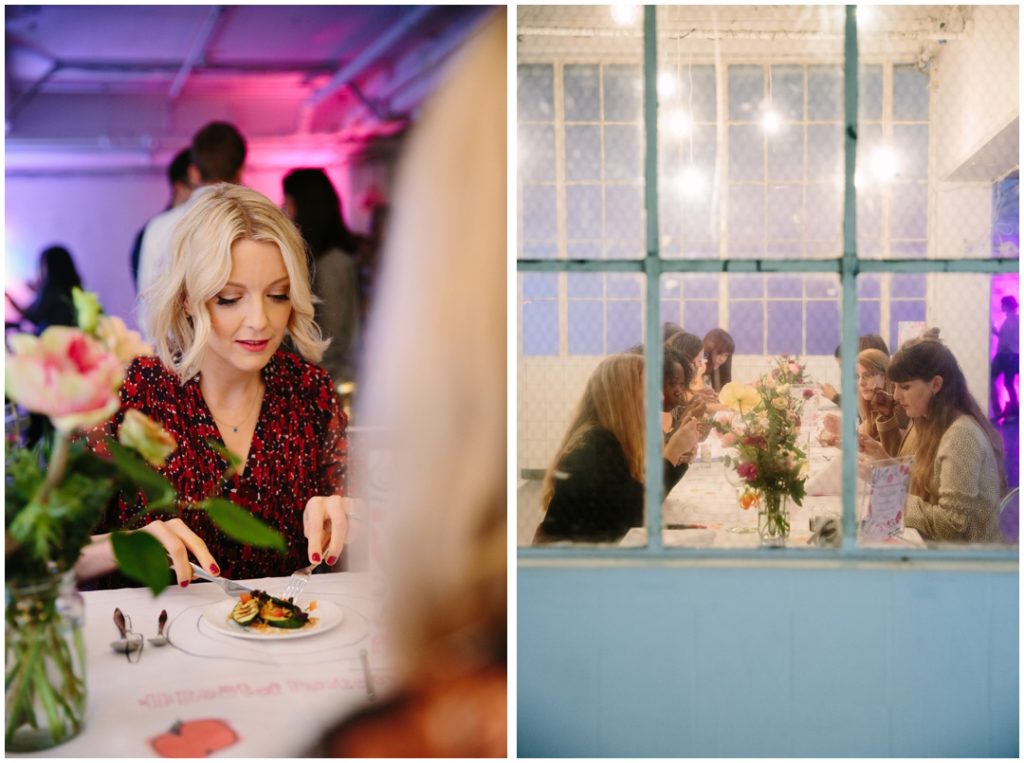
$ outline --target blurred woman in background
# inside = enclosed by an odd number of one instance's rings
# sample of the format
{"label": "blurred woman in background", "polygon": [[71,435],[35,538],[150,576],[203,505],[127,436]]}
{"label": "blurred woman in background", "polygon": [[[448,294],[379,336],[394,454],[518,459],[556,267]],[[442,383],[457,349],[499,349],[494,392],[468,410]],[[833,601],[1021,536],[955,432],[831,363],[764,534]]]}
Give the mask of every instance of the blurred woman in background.
{"label": "blurred woman in background", "polygon": [[735,350],[735,342],[728,332],[720,328],[711,329],[705,336],[703,343],[708,365],[707,371],[710,381],[710,385],[717,394],[724,385],[732,381],[732,361]]}
{"label": "blurred woman in background", "polygon": [[331,340],[320,363],[336,382],[352,381],[356,375],[360,319],[358,284],[358,270],[355,256],[360,244],[359,238],[349,230],[344,221],[340,199],[331,181],[322,169],[308,168],[292,170],[283,180],[284,211],[300,230],[309,250],[313,292],[319,300],[315,305],[315,319],[325,338]]}
{"label": "blurred woman in background", "polygon": [[22,320],[33,323],[33,333],[39,335],[48,327],[53,325],[76,326],[76,313],[72,300],[72,289],[77,286],[81,288],[81,280],[70,252],[64,246],[50,246],[42,251],[39,258],[36,285],[36,297],[28,306],[22,307],[7,293],[7,299],[19,313]]}

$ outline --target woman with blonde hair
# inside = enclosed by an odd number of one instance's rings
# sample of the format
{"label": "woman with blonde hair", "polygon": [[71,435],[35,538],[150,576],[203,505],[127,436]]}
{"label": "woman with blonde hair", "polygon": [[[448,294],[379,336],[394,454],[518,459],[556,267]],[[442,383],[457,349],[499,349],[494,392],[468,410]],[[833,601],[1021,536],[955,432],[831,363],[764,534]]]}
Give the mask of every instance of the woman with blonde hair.
{"label": "woman with blonde hair", "polygon": [[[161,423],[178,445],[161,471],[175,488],[183,506],[220,494],[280,531],[289,542],[288,554],[238,545],[223,534],[202,511],[184,511],[181,517],[148,528],[169,550],[180,585],[190,581],[189,552],[208,571],[236,579],[282,575],[312,563],[336,564],[345,540],[350,499],[345,498],[346,420],[329,375],[317,365],[326,344],[313,320],[313,303],[303,244],[296,229],[270,200],[255,191],[225,183],[213,187],[192,205],[178,225],[170,266],[143,294],[148,334],[155,338],[156,355],[134,359],[121,390],[122,407],[105,428],[113,436],[130,407]],[[132,529],[152,519],[142,511],[146,498],[121,496],[105,517],[103,530]],[[229,468],[219,448],[234,452],[242,464],[224,477]],[[283,347],[288,338],[299,354]]]}
{"label": "woman with blonde hair", "polygon": [[914,421],[917,443],[906,512],[906,524],[917,529],[926,540],[970,542],[996,542],[999,538],[998,505],[1007,488],[1002,441],[969,391],[963,373],[951,351],[938,340],[925,339],[903,345],[892,358],[887,373],[889,380],[895,383],[894,398]]}
{"label": "woman with blonde hair", "polygon": [[878,349],[865,349],[858,354],[856,363],[859,423],[858,432],[861,440],[868,438],[880,444],[887,455],[896,456],[904,435],[910,423],[902,407],[895,403],[892,397],[893,385],[885,379],[890,360],[888,355]]}
{"label": "woman with blonde hair", "polygon": [[[546,513],[535,535],[535,543],[560,541],[613,542],[620,540],[633,527],[643,526],[644,517],[644,360],[638,355],[625,354],[606,357],[592,373],[565,437],[544,479],[542,503]],[[695,447],[699,439],[698,419],[686,415],[663,447],[663,484],[666,495],[687,470],[683,457]]]}

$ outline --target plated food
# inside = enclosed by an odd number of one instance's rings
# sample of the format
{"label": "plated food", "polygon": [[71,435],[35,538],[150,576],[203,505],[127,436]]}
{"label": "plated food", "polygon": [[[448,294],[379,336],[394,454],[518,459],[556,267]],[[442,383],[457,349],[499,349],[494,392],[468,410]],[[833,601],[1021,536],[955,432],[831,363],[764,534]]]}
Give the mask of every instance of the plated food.
{"label": "plated food", "polygon": [[305,610],[290,599],[279,599],[268,594],[264,591],[256,590],[252,594],[244,593],[240,595],[240,600],[233,606],[228,618],[238,625],[258,631],[269,628],[294,630],[315,626],[318,619],[310,616],[317,606],[315,601],[311,602]]}

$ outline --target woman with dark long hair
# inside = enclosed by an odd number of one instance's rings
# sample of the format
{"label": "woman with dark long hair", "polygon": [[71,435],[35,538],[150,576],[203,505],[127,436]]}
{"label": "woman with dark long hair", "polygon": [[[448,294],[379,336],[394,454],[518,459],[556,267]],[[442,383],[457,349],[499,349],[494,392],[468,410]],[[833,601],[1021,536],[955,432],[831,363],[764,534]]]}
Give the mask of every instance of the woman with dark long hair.
{"label": "woman with dark long hair", "polygon": [[20,314],[22,319],[33,324],[34,333],[40,334],[50,325],[59,325],[72,326],[76,325],[76,315],[71,295],[73,287],[81,287],[81,280],[69,250],[62,246],[50,246],[41,252],[38,266],[37,297],[26,307],[19,306],[8,294],[7,298]]}
{"label": "woman with dark long hair", "polygon": [[1007,488],[1002,441],[969,391],[963,373],[951,351],[937,339],[923,339],[903,346],[892,358],[887,371],[888,379],[895,384],[894,397],[912,419],[917,441],[906,512],[906,524],[917,529],[926,540],[973,542],[995,542],[999,539],[998,505]]}
{"label": "woman with dark long hair", "polygon": [[322,169],[304,168],[291,171],[283,179],[284,211],[304,236],[309,252],[313,291],[320,301],[316,305],[316,320],[325,338],[332,340],[321,362],[336,382],[353,380],[356,373],[360,320],[359,316],[358,271],[355,256],[359,246],[359,238],[349,230],[344,221],[340,199],[331,181]]}
{"label": "woman with dark long hair", "polygon": [[732,380],[731,366],[736,343],[728,332],[720,328],[713,328],[704,336],[704,351],[707,358],[707,372],[710,378],[711,385],[716,393],[720,392],[723,386]]}

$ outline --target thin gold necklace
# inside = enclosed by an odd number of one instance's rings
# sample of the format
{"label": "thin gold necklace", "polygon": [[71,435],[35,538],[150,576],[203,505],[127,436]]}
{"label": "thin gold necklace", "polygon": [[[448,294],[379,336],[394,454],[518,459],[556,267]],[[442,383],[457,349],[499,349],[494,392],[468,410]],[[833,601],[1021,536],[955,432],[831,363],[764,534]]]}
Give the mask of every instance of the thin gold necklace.
{"label": "thin gold necklace", "polygon": [[260,396],[261,391],[258,385],[257,386],[256,394],[248,406],[245,417],[237,424],[231,424],[216,416],[213,412],[212,408],[208,404],[208,409],[216,422],[220,424],[223,424],[231,428],[232,433],[238,433],[239,426],[240,426],[249,420],[255,403]]}

